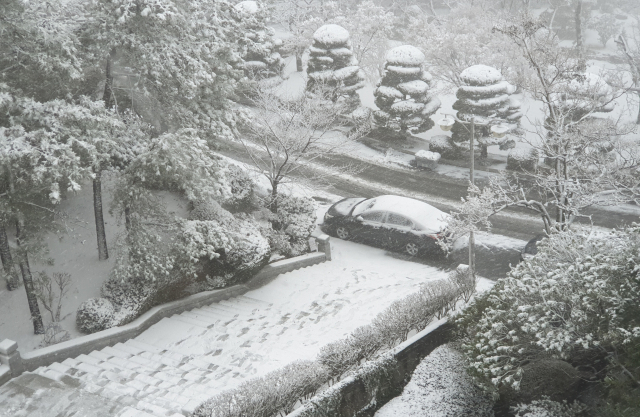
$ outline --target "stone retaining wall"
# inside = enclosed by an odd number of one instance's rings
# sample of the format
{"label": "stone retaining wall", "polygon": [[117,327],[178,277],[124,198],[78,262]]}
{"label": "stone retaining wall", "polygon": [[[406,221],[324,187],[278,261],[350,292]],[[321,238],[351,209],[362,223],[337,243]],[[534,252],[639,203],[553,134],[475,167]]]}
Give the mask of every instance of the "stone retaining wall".
{"label": "stone retaining wall", "polygon": [[234,297],[242,295],[271,281],[280,274],[324,262],[331,259],[330,241],[328,235],[319,235],[316,239],[318,246],[318,252],[310,253],[296,257],[275,262],[267,265],[246,283],[219,290],[208,291],[192,295],[188,297],[154,307],[130,323],[70,340],[20,355],[17,342],[6,339],[0,342],[0,385],[21,374],[25,371],[32,371],[41,366],[45,366],[84,354],[134,338],[159,321],[163,318]]}

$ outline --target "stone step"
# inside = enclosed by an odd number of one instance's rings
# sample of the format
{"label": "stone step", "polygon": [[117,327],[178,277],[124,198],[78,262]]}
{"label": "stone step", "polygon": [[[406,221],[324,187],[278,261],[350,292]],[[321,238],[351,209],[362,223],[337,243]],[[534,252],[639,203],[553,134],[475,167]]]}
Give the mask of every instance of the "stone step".
{"label": "stone step", "polygon": [[115,348],[110,346],[107,346],[100,351],[113,357],[117,357],[125,360],[129,358],[133,355],[128,352],[121,350]]}
{"label": "stone step", "polygon": [[250,297],[246,295],[243,295],[236,297],[229,300],[238,300],[238,301],[247,303],[252,304],[260,305],[265,308],[269,308],[273,306],[273,303],[269,303],[269,302]]}
{"label": "stone step", "polygon": [[198,317],[197,313],[192,313],[187,311],[180,314],[171,317],[179,317],[182,319],[187,319],[187,321],[192,322],[196,325],[209,329],[214,326],[215,322],[202,317]]}
{"label": "stone step", "polygon": [[207,323],[207,329],[215,327],[215,324],[221,321],[220,317],[212,313],[204,311],[201,309],[193,309],[195,310],[188,311],[181,313],[181,316],[190,318]]}
{"label": "stone step", "polygon": [[84,362],[82,362],[74,358],[67,358],[61,363],[68,366],[73,369],[70,371],[72,375],[78,377],[84,374],[90,374],[95,376],[99,376],[104,370],[103,368]]}
{"label": "stone step", "polygon": [[223,324],[238,317],[239,315],[238,313],[225,310],[215,305],[207,306],[199,308],[204,312],[208,312],[220,318]]}
{"label": "stone step", "polygon": [[123,344],[138,348],[141,350],[149,352],[158,353],[162,352],[164,349],[141,341],[134,338],[135,339],[130,339],[128,340]]}
{"label": "stone step", "polygon": [[201,307],[202,308],[207,308],[220,311],[229,313],[233,315],[234,316],[238,314],[247,314],[246,310],[243,310],[237,306],[223,305],[219,303],[215,303],[210,305]]}
{"label": "stone step", "polygon": [[177,322],[181,323],[182,326],[187,325],[188,325],[192,327],[199,328],[203,330],[207,330],[207,325],[204,325],[188,318],[179,315],[175,315],[167,318],[164,318],[163,321],[166,320],[173,322]]}
{"label": "stone step", "polygon": [[207,320],[212,323],[214,323],[214,329],[217,323],[219,326],[223,322],[232,318],[228,313],[221,313],[218,311],[213,311],[210,309],[199,308],[189,311],[189,313]]}

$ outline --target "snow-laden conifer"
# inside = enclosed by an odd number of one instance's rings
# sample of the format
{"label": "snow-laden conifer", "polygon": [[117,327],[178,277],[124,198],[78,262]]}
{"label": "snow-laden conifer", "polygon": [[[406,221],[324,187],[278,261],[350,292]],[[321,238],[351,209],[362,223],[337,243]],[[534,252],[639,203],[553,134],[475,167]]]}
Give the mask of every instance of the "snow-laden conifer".
{"label": "snow-laden conifer", "polygon": [[[464,121],[470,121],[473,117],[476,123],[481,124],[496,120],[511,124],[517,124],[522,116],[521,108],[521,101],[518,96],[514,96],[515,87],[508,83],[497,69],[486,65],[474,65],[461,72],[460,76],[461,84],[456,93],[457,99],[452,108],[457,111],[457,117]],[[489,127],[476,126],[475,135],[482,152],[483,157],[487,157],[487,146],[504,143],[506,139],[498,140],[491,136]],[[470,140],[470,126],[456,122],[452,129],[452,139],[454,143],[462,146]]]}
{"label": "snow-laden conifer", "polygon": [[361,103],[356,91],[364,86],[365,75],[359,66],[352,49],[349,32],[341,26],[333,24],[328,24],[319,28],[313,35],[313,44],[309,49],[309,58],[307,70],[308,76],[307,91],[313,91],[320,87],[325,87],[334,89],[333,97],[334,101],[343,98],[349,103],[349,108],[355,108]]}
{"label": "snow-laden conifer", "polygon": [[396,132],[406,133],[408,131],[412,133],[423,132],[431,128],[434,124],[430,117],[440,106],[440,100],[429,91],[433,88],[431,74],[424,69],[424,54],[414,46],[404,45],[392,49],[387,52],[384,74],[374,93],[375,103],[379,109],[373,113],[378,127]]}
{"label": "snow-laden conifer", "polygon": [[284,61],[279,52],[279,49],[282,44],[282,40],[274,37],[274,30],[267,26],[268,13],[266,8],[262,3],[250,0],[246,0],[239,3],[234,6],[240,20],[241,29],[244,30],[243,36],[240,40],[241,50],[241,54],[244,61],[244,66],[245,74],[251,78],[256,79],[260,79],[280,76],[284,66]]}

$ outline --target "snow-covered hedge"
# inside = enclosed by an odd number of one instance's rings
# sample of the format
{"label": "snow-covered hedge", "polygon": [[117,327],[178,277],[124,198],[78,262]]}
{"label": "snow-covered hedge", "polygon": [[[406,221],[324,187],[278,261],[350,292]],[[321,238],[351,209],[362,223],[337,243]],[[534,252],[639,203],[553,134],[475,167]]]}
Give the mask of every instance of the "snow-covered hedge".
{"label": "snow-covered hedge", "polygon": [[416,368],[409,383],[405,387],[401,395],[393,399],[376,412],[376,417],[439,417],[448,416],[493,417],[493,401],[491,397],[474,383],[473,379],[467,372],[467,365],[463,354],[454,349],[451,345],[443,345],[432,351]]}
{"label": "snow-covered hedge", "polygon": [[[194,417],[215,417],[268,416],[289,412],[298,401],[309,397],[319,388],[330,380],[336,380],[346,373],[357,368],[356,375],[364,380],[370,393],[374,393],[382,384],[379,378],[386,378],[395,360],[387,354],[378,355],[385,346],[389,348],[406,339],[411,330],[419,331],[424,329],[434,317],[441,317],[446,314],[464,297],[460,278],[452,275],[449,280],[428,283],[418,293],[397,301],[376,317],[371,325],[362,326],[353,331],[347,338],[331,343],[322,348],[315,362],[298,362],[266,376],[245,382],[239,388],[219,394],[199,406],[194,413]],[[312,417],[331,414],[337,406],[336,400],[340,398],[329,389],[326,395],[321,395],[322,400],[315,403],[301,415]],[[290,375],[287,383],[281,382],[283,375]],[[372,361],[359,368],[363,361]]]}
{"label": "snow-covered hedge", "polygon": [[585,409],[585,407],[577,403],[569,404],[566,402],[556,402],[544,397],[543,399],[533,401],[529,404],[520,404],[512,409],[515,413],[515,417],[579,417]]}
{"label": "snow-covered hedge", "polygon": [[419,133],[430,129],[434,124],[430,117],[440,106],[440,100],[429,92],[432,88],[432,75],[424,69],[424,54],[414,47],[409,45],[404,45],[393,48],[387,52],[384,74],[374,93],[376,106],[380,109],[374,112],[374,118],[378,127],[398,132],[409,131],[413,133]]}
{"label": "snow-covered hedge", "polygon": [[220,393],[200,405],[193,413],[193,417],[235,417],[258,416],[272,416],[282,412],[286,414],[292,410],[298,399],[311,396],[325,383],[326,379],[323,368],[315,362],[305,361],[296,361],[279,370],[271,372],[264,376],[244,382],[238,388]]}
{"label": "snow-covered hedge", "polygon": [[478,297],[457,321],[469,337],[464,349],[475,371],[496,386],[508,385],[516,388],[520,386],[524,365],[536,359],[552,357],[568,361],[577,360],[599,352],[608,352],[640,346],[640,305],[637,301],[640,293],[640,226],[636,225],[626,230],[597,234],[580,231],[568,231],[554,234],[538,243],[538,252],[536,256],[521,263],[511,270],[507,277],[498,281],[491,290]]}
{"label": "snow-covered hedge", "polygon": [[76,324],[79,330],[85,333],[93,333],[104,330],[111,327],[114,320],[115,313],[115,309],[113,305],[108,299],[102,298],[91,298],[81,303],[77,311],[76,318]]}

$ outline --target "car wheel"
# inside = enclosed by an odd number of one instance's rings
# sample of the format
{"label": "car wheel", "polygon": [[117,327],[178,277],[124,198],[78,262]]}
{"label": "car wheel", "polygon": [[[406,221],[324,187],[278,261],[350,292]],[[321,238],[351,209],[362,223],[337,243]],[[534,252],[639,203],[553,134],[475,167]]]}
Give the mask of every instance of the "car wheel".
{"label": "car wheel", "polygon": [[411,256],[416,256],[419,252],[419,248],[418,244],[412,242],[405,244],[405,251]]}
{"label": "car wheel", "polygon": [[345,227],[344,226],[340,226],[336,228],[336,233],[337,237],[343,240],[348,240],[350,236],[349,230]]}

